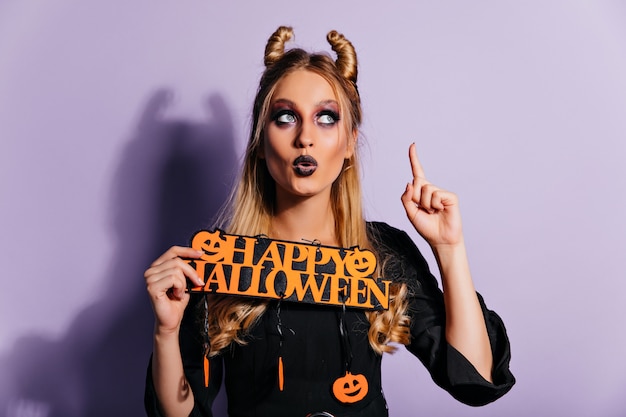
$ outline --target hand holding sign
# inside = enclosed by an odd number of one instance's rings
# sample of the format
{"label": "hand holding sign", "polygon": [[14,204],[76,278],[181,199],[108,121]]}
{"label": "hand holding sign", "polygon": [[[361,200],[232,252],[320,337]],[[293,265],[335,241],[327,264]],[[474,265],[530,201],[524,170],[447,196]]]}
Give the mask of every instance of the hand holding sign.
{"label": "hand holding sign", "polygon": [[203,253],[192,248],[173,246],[151,264],[144,274],[148,293],[152,303],[155,315],[156,323],[155,331],[162,332],[176,332],[181,322],[185,308],[189,300],[189,296],[185,291],[188,279],[196,285],[203,285],[203,281],[199,278],[194,269],[180,258],[198,259]]}

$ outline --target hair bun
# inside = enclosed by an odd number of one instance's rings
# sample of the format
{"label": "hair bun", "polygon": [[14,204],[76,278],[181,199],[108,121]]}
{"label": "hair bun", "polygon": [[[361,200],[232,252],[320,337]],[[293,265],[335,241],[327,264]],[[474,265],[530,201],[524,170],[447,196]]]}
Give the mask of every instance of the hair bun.
{"label": "hair bun", "polygon": [[285,48],[285,43],[293,38],[293,31],[292,27],[285,26],[281,26],[269,37],[265,50],[264,64],[267,68],[279,60],[283,56]]}
{"label": "hair bun", "polygon": [[355,49],[351,42],[344,37],[344,35],[332,29],[327,35],[327,40],[331,46],[332,50],[337,54],[337,58],[335,64],[342,75],[356,85],[357,79],[357,58]]}

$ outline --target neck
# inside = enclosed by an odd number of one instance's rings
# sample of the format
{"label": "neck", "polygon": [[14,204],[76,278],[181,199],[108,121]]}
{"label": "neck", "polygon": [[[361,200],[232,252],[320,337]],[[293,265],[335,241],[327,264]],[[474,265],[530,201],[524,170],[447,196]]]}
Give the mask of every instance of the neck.
{"label": "neck", "polygon": [[290,199],[278,198],[276,212],[271,221],[270,236],[272,238],[297,242],[302,242],[303,239],[310,241],[316,240],[324,245],[337,246],[338,242],[335,233],[335,223],[329,196],[318,195],[311,197]]}

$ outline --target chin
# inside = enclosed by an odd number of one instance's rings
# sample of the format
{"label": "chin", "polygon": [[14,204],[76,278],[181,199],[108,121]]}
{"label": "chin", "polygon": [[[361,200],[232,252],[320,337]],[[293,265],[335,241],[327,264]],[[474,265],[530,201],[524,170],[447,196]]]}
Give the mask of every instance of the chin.
{"label": "chin", "polygon": [[[291,186],[289,187],[281,187],[283,192],[285,196],[289,196],[302,198],[306,198],[313,197],[317,195],[324,194],[327,189],[325,188],[306,186]],[[327,194],[330,196],[330,193]]]}

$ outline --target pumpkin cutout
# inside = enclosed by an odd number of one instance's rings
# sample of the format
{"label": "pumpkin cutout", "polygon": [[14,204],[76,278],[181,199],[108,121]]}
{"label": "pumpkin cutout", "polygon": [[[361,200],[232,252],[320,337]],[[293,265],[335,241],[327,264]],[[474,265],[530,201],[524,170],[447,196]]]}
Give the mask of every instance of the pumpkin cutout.
{"label": "pumpkin cutout", "polygon": [[336,399],[343,403],[354,403],[364,399],[368,392],[368,382],[365,376],[361,374],[354,375],[347,371],[345,375],[336,379],[333,384],[332,389],[333,394]]}
{"label": "pumpkin cutout", "polygon": [[345,266],[347,271],[351,276],[362,277],[368,277],[375,271],[376,265],[376,257],[372,252],[356,248],[353,252],[348,254],[345,259]]}
{"label": "pumpkin cutout", "polygon": [[194,235],[190,246],[205,253],[201,257],[201,259],[211,262],[221,262],[224,258],[223,247],[226,243],[226,241],[221,235],[219,230],[214,232],[202,230]]}

